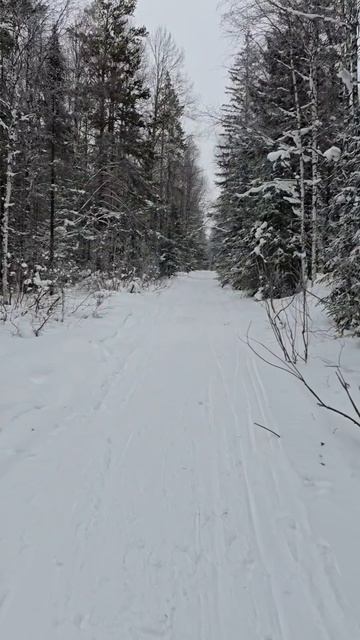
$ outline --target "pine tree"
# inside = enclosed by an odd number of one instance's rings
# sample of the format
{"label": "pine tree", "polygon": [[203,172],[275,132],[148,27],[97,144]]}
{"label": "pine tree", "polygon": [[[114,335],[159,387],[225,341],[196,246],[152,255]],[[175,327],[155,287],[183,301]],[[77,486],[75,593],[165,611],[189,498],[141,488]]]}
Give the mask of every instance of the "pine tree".
{"label": "pine tree", "polygon": [[182,261],[181,269],[188,272],[205,268],[208,262],[208,250],[204,224],[206,206],[206,185],[204,177],[199,165],[199,152],[191,135],[186,142],[183,163],[182,211],[181,220],[181,240],[182,250],[181,263]]}
{"label": "pine tree", "polygon": [[246,193],[257,173],[259,139],[254,131],[255,124],[251,98],[252,82],[258,71],[256,57],[251,49],[250,33],[247,33],[245,50],[237,58],[230,74],[231,85],[228,91],[230,99],[230,105],[224,108],[223,119],[223,133],[218,153],[220,196],[217,204],[216,221],[213,234],[215,261],[222,283],[254,292],[258,289],[259,284],[257,267],[249,248],[249,236],[254,224],[252,202],[247,198],[239,198],[239,194]]}
{"label": "pine tree", "polygon": [[77,280],[96,270],[118,278],[167,276],[201,263],[205,245],[203,230],[204,186],[197,164],[195,147],[185,138],[183,88],[176,68],[182,57],[169,34],[164,35],[168,52],[157,88],[146,77],[145,28],[135,26],[136,0],[94,0],[72,20],[56,14],[54,8],[41,0],[0,0],[0,220],[2,299],[8,303],[13,292],[46,287],[52,292],[59,286]]}
{"label": "pine tree", "polygon": [[[223,281],[254,293],[260,289],[264,295],[285,295],[295,290],[299,281],[300,257],[297,184],[294,165],[291,158],[292,134],[289,116],[291,105],[291,77],[279,58],[278,34],[268,37],[266,46],[260,60],[253,54],[251,34],[247,33],[245,50],[239,57],[231,75],[232,82],[230,107],[224,118],[224,142],[220,149],[220,169],[222,173],[222,192],[219,202],[219,214],[217,220],[221,245],[217,260]],[[283,139],[280,150],[275,155],[271,153],[272,146],[279,137]],[[282,134],[289,128],[289,139]]]}
{"label": "pine tree", "polygon": [[29,234],[32,200],[31,190],[33,183],[29,179],[36,161],[32,154],[27,155],[30,143],[36,134],[33,106],[39,104],[38,92],[35,88],[35,84],[39,77],[42,61],[42,27],[47,8],[43,3],[29,0],[1,0],[0,7],[1,20],[0,35],[1,62],[0,85],[1,90],[0,111],[1,144],[0,152],[1,254],[2,295],[5,302],[9,300],[11,288],[18,284],[20,267],[28,248],[24,243]]}
{"label": "pine tree", "polygon": [[48,51],[46,61],[44,79],[44,91],[45,103],[44,108],[46,127],[45,135],[48,148],[49,182],[49,253],[48,266],[50,278],[54,281],[55,275],[55,236],[57,213],[57,198],[64,179],[64,165],[67,159],[67,146],[70,136],[68,116],[65,105],[66,88],[65,83],[65,61],[61,49],[57,26],[53,25],[52,33],[48,43]]}
{"label": "pine tree", "polygon": [[343,37],[342,49],[343,55],[339,72],[344,84],[342,99],[344,129],[340,134],[337,141],[339,154],[334,156],[333,182],[334,180],[333,197],[329,208],[330,212],[331,232],[327,252],[328,260],[327,267],[330,274],[333,288],[327,302],[328,311],[341,331],[350,330],[360,335],[360,240],[359,236],[360,216],[359,194],[360,190],[360,145],[360,110],[358,84],[359,47],[358,36],[359,8],[357,3],[350,0],[342,6],[344,10],[343,17],[349,26]]}
{"label": "pine tree", "polygon": [[142,163],[143,149],[142,132],[145,127],[140,107],[149,95],[141,74],[144,29],[131,26],[130,21],[135,11],[136,1],[125,0],[121,2],[101,0],[96,0],[86,12],[86,21],[80,34],[82,61],[84,65],[84,80],[83,91],[88,95],[89,119],[89,141],[90,166],[94,167],[93,178],[93,196],[89,213],[93,221],[93,231],[96,242],[92,247],[97,268],[110,268],[125,260],[134,264],[137,260],[137,231],[133,228],[136,220],[125,212],[141,208],[141,199],[148,191],[142,185],[144,178]]}
{"label": "pine tree", "polygon": [[[308,279],[315,279],[317,271],[324,263],[324,244],[328,242],[327,232],[333,189],[333,164],[327,160],[335,148],[334,141],[341,127],[338,68],[340,38],[336,20],[338,8],[331,2],[319,3],[308,0],[295,0],[288,3],[264,3],[260,10],[264,33],[260,34],[250,24],[244,48],[233,69],[230,105],[223,118],[224,136],[219,150],[221,196],[219,200],[215,239],[218,246],[218,268],[223,282],[254,292],[260,289],[266,295],[285,295],[307,286]],[[250,60],[258,60],[253,69],[249,64]],[[252,114],[250,120],[244,118],[244,112]]]}

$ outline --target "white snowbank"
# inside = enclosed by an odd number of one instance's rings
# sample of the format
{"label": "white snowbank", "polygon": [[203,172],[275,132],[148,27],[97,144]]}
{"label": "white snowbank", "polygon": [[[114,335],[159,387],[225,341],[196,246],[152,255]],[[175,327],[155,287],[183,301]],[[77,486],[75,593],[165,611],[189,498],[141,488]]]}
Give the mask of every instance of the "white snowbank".
{"label": "white snowbank", "polygon": [[279,150],[271,152],[267,155],[267,158],[269,162],[274,163],[281,161],[287,160],[291,157],[290,153],[288,149],[279,149]]}
{"label": "white snowbank", "polygon": [[330,162],[334,162],[334,163],[338,162],[341,158],[341,149],[335,146],[333,146],[326,150],[323,154],[323,155],[329,163]]}
{"label": "white snowbank", "polygon": [[353,89],[353,78],[351,72],[343,67],[342,66],[339,70],[338,74],[337,74],[339,79],[341,79],[347,90],[349,94],[351,94]]}

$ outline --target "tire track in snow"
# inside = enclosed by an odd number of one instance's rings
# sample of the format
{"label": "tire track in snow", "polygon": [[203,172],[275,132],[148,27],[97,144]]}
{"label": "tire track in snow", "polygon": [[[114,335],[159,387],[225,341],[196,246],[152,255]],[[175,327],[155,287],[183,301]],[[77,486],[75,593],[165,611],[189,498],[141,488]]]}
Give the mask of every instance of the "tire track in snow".
{"label": "tire track in snow", "polygon": [[[237,442],[240,449],[243,476],[239,478],[245,489],[245,496],[249,520],[257,553],[256,556],[260,561],[264,571],[265,582],[267,586],[269,600],[272,604],[271,610],[272,622],[275,626],[273,632],[279,640],[288,640],[288,634],[284,625],[286,617],[283,611],[282,598],[272,574],[272,570],[268,561],[269,553],[266,540],[267,534],[264,538],[256,503],[259,491],[266,491],[266,484],[257,489],[256,498],[252,486],[251,474],[248,459],[252,459],[251,469],[256,469],[258,462],[256,458],[256,444],[254,436],[251,404],[245,382],[240,375],[239,380],[242,384],[248,410],[248,419],[241,421],[233,400],[230,391],[220,359],[216,352],[215,348],[211,345],[214,358],[219,374],[233,417],[233,423],[236,428]],[[244,435],[246,435],[248,446],[244,445]]]}
{"label": "tire track in snow", "polygon": [[[134,395],[144,376],[153,352],[152,337],[153,331],[147,333],[147,328],[144,322],[144,330],[137,334],[137,345],[119,365],[113,366],[110,375],[104,375],[117,357],[115,343],[114,352],[100,372],[99,378],[104,377],[100,386],[100,396],[85,413],[78,415],[71,413],[66,416],[66,423],[58,431],[57,435],[61,442],[65,441],[66,433],[70,433],[72,425],[76,425],[73,434],[72,446],[82,450],[81,463],[84,467],[79,469],[74,489],[77,495],[73,504],[70,523],[71,527],[70,534],[73,551],[72,555],[76,560],[73,570],[78,580],[68,584],[57,616],[59,628],[64,630],[62,638],[69,633],[65,631],[66,621],[73,620],[76,628],[86,631],[92,618],[96,600],[95,592],[92,597],[88,612],[76,611],[77,592],[76,585],[81,579],[82,574],[87,575],[87,566],[96,552],[99,537],[109,524],[107,518],[111,511],[108,501],[111,494],[110,487],[114,476],[113,471],[118,465],[122,465],[134,435],[132,431],[128,434],[114,432],[114,425],[111,416],[115,406],[122,411]],[[117,389],[122,378],[126,384],[124,396],[119,404]],[[62,473],[66,459],[62,458],[59,450],[60,465],[57,474]],[[157,305],[153,318],[155,324],[161,313],[160,305]],[[117,441],[127,439],[119,451]],[[131,369],[130,387],[127,382],[127,375]],[[80,625],[75,622],[80,619],[85,622]],[[111,439],[116,433],[116,443]],[[59,445],[57,440],[52,447]],[[87,452],[93,453],[90,458]],[[39,493],[37,500],[42,499]],[[47,438],[43,446],[49,442]]]}
{"label": "tire track in snow", "polygon": [[[181,280],[178,290],[135,325],[129,320],[132,332],[112,331],[116,317],[105,327],[104,346],[95,351],[98,367],[89,373],[90,394],[72,395],[80,416],[67,407],[61,409],[62,425],[52,443],[46,435],[35,462],[24,459],[22,473],[6,478],[1,495],[4,512],[1,552],[11,560],[4,562],[3,587],[9,593],[0,613],[0,627],[5,638],[22,637],[18,613],[21,609],[30,633],[38,638],[58,640],[150,640],[155,637],[170,640],[311,640],[357,639],[360,635],[349,619],[344,621],[334,600],[330,585],[341,586],[332,552],[325,541],[306,543],[312,532],[305,519],[298,478],[286,454],[286,434],[281,442],[253,426],[253,418],[271,421],[271,408],[256,362],[248,361],[236,342],[238,307],[234,307],[234,322],[225,324],[233,304],[225,305],[227,293],[211,286],[201,299],[200,288],[186,288]],[[296,611],[288,609],[289,595],[283,592],[289,579],[298,602]],[[323,616],[315,614],[319,589],[324,602]],[[330,637],[326,627],[338,616],[337,626]],[[302,568],[302,555],[308,550],[308,559]]]}
{"label": "tire track in snow", "polygon": [[[86,416],[82,415],[80,419],[84,422],[98,422],[99,416],[104,409],[106,401],[118,385],[120,378],[124,376],[128,368],[132,358],[136,354],[141,354],[135,368],[135,375],[141,366],[143,372],[142,376],[134,375],[135,382],[121,402],[120,408],[123,410],[137,390],[146,374],[146,366],[151,358],[152,352],[152,346],[142,350],[142,345],[140,344],[132,349],[120,366],[115,368],[110,375],[106,377],[101,386],[102,394]],[[90,504],[91,504],[89,521],[85,528],[87,534],[101,516],[101,511],[100,507],[102,503],[100,496],[105,493],[106,477],[110,474],[111,466],[115,463],[113,459],[113,448],[114,444],[111,438],[112,427],[110,431],[106,430],[101,432],[101,436],[105,437],[107,434],[107,445],[100,470],[100,482],[96,481],[94,484],[98,488],[91,491],[89,487],[86,492],[91,497]],[[127,453],[131,445],[132,440],[135,434],[132,430],[127,436],[121,452],[116,461],[116,466],[122,466]],[[97,462],[93,459],[89,463],[88,472],[94,481],[94,463]],[[160,314],[160,308],[155,316],[158,318]],[[118,337],[120,334],[120,330],[116,332]],[[143,338],[145,334],[141,336]]]}
{"label": "tire track in snow", "polygon": [[[216,640],[222,636],[222,631],[224,624],[222,618],[222,607],[220,607],[220,595],[224,596],[224,590],[219,582],[219,572],[222,565],[220,558],[225,556],[225,543],[223,530],[221,531],[222,537],[220,541],[219,536],[219,521],[216,519],[213,529],[213,549],[215,553],[215,564],[209,559],[212,565],[213,579],[215,585],[215,608],[207,605],[207,611],[211,610],[215,617],[214,623],[211,626],[212,637]],[[222,499],[219,481],[219,472],[220,470],[218,456],[220,447],[216,446],[217,441],[216,436],[218,430],[215,421],[215,417],[213,401],[212,380],[210,379],[208,387],[208,392],[207,403],[209,414],[209,421],[211,430],[209,442],[213,443],[212,460],[213,458],[213,470],[211,477],[214,483],[212,487],[212,502],[213,516],[219,517],[219,509],[222,503]]]}
{"label": "tire track in snow", "polygon": [[[302,532],[302,539],[306,538],[307,547],[312,549],[312,559],[311,566],[316,567],[316,573],[324,578],[324,582],[328,587],[329,591],[326,595],[321,595],[316,585],[313,585],[313,581],[302,565],[305,576],[313,586],[315,599],[320,596],[321,600],[321,606],[324,611],[325,621],[327,622],[332,615],[335,615],[334,626],[338,625],[338,620],[342,619],[342,624],[338,632],[346,626],[352,621],[348,630],[349,636],[355,633],[360,633],[360,627],[353,618],[353,614],[349,605],[343,597],[341,591],[336,582],[335,574],[340,577],[340,573],[334,558],[327,567],[326,565],[327,559],[334,553],[327,542],[318,542],[314,547],[314,534],[311,528],[308,513],[304,504],[299,502],[298,497],[296,503],[300,512],[297,520],[295,523],[295,532]],[[283,455],[283,460],[286,467],[286,477],[292,481],[293,491],[293,496],[299,496],[299,483],[298,479],[295,475],[285,451],[280,442],[280,450]],[[256,378],[263,397],[264,404],[267,408],[267,415],[272,416],[269,399],[262,380],[257,363],[252,358],[252,363]],[[322,548],[327,550],[325,557],[322,562],[319,556],[319,552]],[[274,480],[277,484],[279,497],[281,495],[276,474],[273,473]],[[347,618],[344,617],[344,611],[347,611]],[[299,554],[297,549],[297,558],[299,558]],[[333,598],[332,605],[330,603]]]}
{"label": "tire track in snow", "polygon": [[[236,474],[239,478],[239,486],[243,486],[248,518],[256,548],[256,556],[260,562],[263,569],[265,581],[269,600],[274,604],[271,608],[273,619],[276,629],[276,638],[283,640],[288,640],[279,612],[280,608],[280,599],[276,594],[272,579],[270,570],[267,563],[267,553],[262,539],[260,527],[248,469],[247,458],[249,454],[245,449],[242,443],[241,430],[241,422],[233,401],[231,395],[220,360],[213,345],[209,339],[210,349],[214,358],[214,361],[219,374],[219,378],[224,390],[233,418],[233,424],[237,430],[236,438],[240,451],[240,457],[242,464],[242,475]],[[251,448],[255,447],[255,442],[248,432],[249,440],[251,444]],[[238,373],[240,370],[238,362],[236,366]],[[247,528],[247,522],[243,526]]]}
{"label": "tire track in snow", "polygon": [[[77,429],[80,425],[87,425],[101,410],[105,404],[108,397],[121,376],[127,369],[132,358],[139,350],[137,344],[126,356],[124,360],[111,371],[99,384],[100,396],[85,413],[68,413],[68,407],[70,403],[62,408],[62,416],[58,418],[53,429],[45,433],[29,429],[28,437],[22,438],[21,445],[15,449],[0,448],[0,478],[15,470],[21,462],[30,458],[36,459],[46,447],[53,436],[57,438],[66,430],[70,428],[70,424],[76,422]],[[109,363],[114,357],[105,345],[110,342],[114,343],[123,336],[123,331],[129,320],[135,314],[129,313],[114,332],[91,343],[102,355],[102,363],[107,372]],[[23,418],[36,425],[41,418],[41,414],[50,408],[43,402],[29,407],[14,414],[11,418],[12,424]],[[135,319],[130,328],[147,323],[143,314]],[[156,321],[160,311],[159,304],[153,317]],[[125,400],[124,405],[133,396],[132,392]],[[143,331],[141,335],[141,340],[146,333],[146,325]],[[51,369],[45,372],[50,376]],[[5,460],[1,460],[4,455]]]}
{"label": "tire track in snow", "polygon": [[[281,442],[274,442],[273,436],[262,434],[263,440],[267,438],[276,466],[277,473],[273,470],[273,465],[262,465],[262,469],[268,468],[269,474],[265,480],[273,487],[273,493],[276,497],[279,514],[284,513],[283,504],[292,505],[295,511],[295,517],[290,518],[285,514],[286,522],[289,522],[289,532],[284,531],[283,527],[277,528],[277,533],[282,536],[285,545],[289,551],[291,560],[294,564],[297,571],[302,577],[304,588],[310,607],[314,612],[315,617],[321,621],[322,628],[327,630],[327,637],[336,640],[344,627],[348,627],[349,638],[352,634],[359,632],[359,627],[355,621],[349,622],[353,618],[350,608],[342,597],[334,579],[331,579],[324,562],[320,558],[320,543],[314,544],[314,535],[311,528],[307,511],[304,504],[299,502],[299,480],[295,475]],[[269,421],[273,424],[273,416],[268,396],[261,377],[257,363],[252,356],[246,362],[253,393],[251,394],[256,400],[261,417],[265,424]],[[301,562],[302,553],[301,546],[306,550],[306,556],[311,550],[311,562]],[[286,481],[279,486],[278,471],[281,467],[283,476]],[[321,579],[322,588],[315,584],[313,578],[314,574]],[[311,574],[306,568],[308,563],[312,568]],[[345,619],[344,611],[348,611]]]}
{"label": "tire track in snow", "polygon": [[[296,601],[302,603],[307,602],[307,611],[312,611],[317,636],[326,640],[330,640],[327,620],[321,614],[314,604],[311,596],[312,592],[308,584],[298,585],[299,581],[297,576],[301,573],[301,568],[294,558],[287,539],[283,534],[282,527],[272,525],[274,516],[278,515],[276,521],[279,525],[279,518],[283,511],[281,504],[281,496],[287,489],[285,488],[292,473],[284,475],[284,485],[280,488],[277,481],[277,477],[273,470],[271,462],[275,459],[282,464],[282,460],[278,460],[281,444],[277,440],[274,444],[273,435],[262,433],[257,434],[259,442],[267,442],[270,452],[277,448],[275,454],[270,459],[270,465],[268,456],[261,455],[260,444],[257,448],[258,456],[256,467],[261,484],[258,498],[265,513],[269,503],[271,503],[271,511],[268,515],[267,544],[269,558],[279,553],[279,559],[276,560],[277,568],[282,567],[283,576],[280,581],[284,583],[283,589],[286,594],[289,587],[285,586],[287,582],[292,584],[289,594],[293,594],[293,589],[300,589],[302,593],[297,595]],[[247,359],[246,361],[247,377],[247,385],[243,379],[242,384],[247,403],[249,417],[247,429],[254,433],[254,425],[255,419],[252,399],[254,399],[265,425],[272,416],[265,412],[264,401],[259,392],[259,381],[255,380]],[[294,491],[288,498],[287,504],[293,504],[298,498]],[[294,632],[287,628],[285,637]],[[272,497],[264,501],[264,494]],[[309,625],[309,617],[304,621]],[[295,576],[295,583],[291,577]],[[293,568],[291,571],[291,563],[293,563]],[[277,470],[281,467],[277,464]],[[311,627],[311,633],[315,630]],[[278,599],[282,600],[280,594]],[[287,616],[283,615],[285,621]]]}
{"label": "tire track in snow", "polygon": [[[144,331],[137,338],[137,343],[115,367],[108,374],[109,363],[116,355],[112,354],[106,349],[104,357],[105,372],[105,376],[100,383],[99,381],[100,395],[85,414],[71,414],[67,418],[67,422],[71,422],[75,419],[79,420],[84,424],[96,419],[97,415],[105,408],[106,401],[114,390],[119,384],[121,378],[125,378],[126,373],[130,367],[132,359],[139,355],[139,361],[134,371],[138,370],[148,361],[151,356],[142,343],[144,337],[148,338],[146,333],[147,327],[145,326]],[[101,339],[98,343],[92,343],[97,347],[107,341],[115,342],[113,346],[113,353],[116,347],[116,339],[123,338],[123,323],[114,333]],[[142,383],[142,377],[138,377],[134,375],[135,382],[122,400],[123,408],[130,401],[139,385]],[[161,313],[161,308],[159,304],[152,318],[154,322],[158,320]],[[142,315],[138,322],[133,322],[132,327],[141,324],[145,325],[145,319]],[[120,352],[123,345],[119,345]],[[126,317],[132,317],[132,313]]]}

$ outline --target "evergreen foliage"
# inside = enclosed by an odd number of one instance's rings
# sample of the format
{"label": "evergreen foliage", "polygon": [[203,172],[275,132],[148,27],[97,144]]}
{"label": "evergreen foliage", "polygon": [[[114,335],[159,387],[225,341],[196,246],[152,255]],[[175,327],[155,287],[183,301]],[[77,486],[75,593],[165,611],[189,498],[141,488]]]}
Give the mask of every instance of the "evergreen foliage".
{"label": "evergreen foliage", "polygon": [[276,297],[286,296],[306,287],[322,272],[329,275],[333,291],[328,300],[329,312],[342,330],[360,331],[359,190],[359,43],[358,36],[359,10],[356,0],[339,1],[291,0],[253,4],[246,13],[240,7],[236,14],[236,2],[230,17],[238,30],[240,14],[244,32],[242,49],[236,56],[230,73],[229,100],[223,110],[222,121],[223,131],[218,153],[220,195],[217,204],[212,241],[217,269],[222,282],[255,294]]}
{"label": "evergreen foliage", "polygon": [[205,188],[194,143],[186,134],[184,120],[185,99],[178,83],[180,59],[176,65],[165,61],[162,81],[155,110],[153,84],[151,80],[151,50],[146,29],[135,25],[136,0],[94,0],[74,16],[68,13],[56,16],[50,3],[37,0],[0,0],[0,221],[2,298],[6,303],[13,293],[42,285],[52,290],[97,271],[109,276],[151,278],[197,267],[205,258],[204,216],[205,212]]}

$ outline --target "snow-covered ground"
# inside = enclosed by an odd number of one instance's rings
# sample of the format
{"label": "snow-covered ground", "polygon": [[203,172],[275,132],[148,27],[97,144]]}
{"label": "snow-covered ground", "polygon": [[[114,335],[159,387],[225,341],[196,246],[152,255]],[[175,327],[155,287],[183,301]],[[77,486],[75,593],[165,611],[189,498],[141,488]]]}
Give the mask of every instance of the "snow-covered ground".
{"label": "snow-covered ground", "polygon": [[[219,287],[213,274],[197,273],[177,278],[166,289],[135,295],[120,293],[111,297],[101,317],[48,327],[40,338],[23,339],[11,336],[5,327],[0,331],[0,640],[140,640],[158,638],[169,640],[358,640],[360,636],[360,507],[360,430],[318,407],[297,381],[261,363],[241,340],[251,320],[253,336],[271,341],[261,304]],[[340,344],[324,332],[328,322],[320,315],[309,372],[326,396],[344,407],[346,399],[333,381],[335,372],[329,365],[337,360]],[[349,339],[343,352],[344,373],[355,383],[359,343]],[[276,430],[281,440],[254,425],[256,421]]]}

